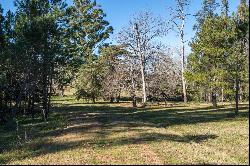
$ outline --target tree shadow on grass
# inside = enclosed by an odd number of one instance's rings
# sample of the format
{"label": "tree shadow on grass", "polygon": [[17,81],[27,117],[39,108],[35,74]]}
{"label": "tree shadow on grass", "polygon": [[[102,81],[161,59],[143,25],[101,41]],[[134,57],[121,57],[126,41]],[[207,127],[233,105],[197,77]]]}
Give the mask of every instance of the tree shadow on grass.
{"label": "tree shadow on grass", "polygon": [[[143,122],[144,125],[149,124],[156,127],[160,125],[165,127],[174,125],[189,124],[202,123],[220,121],[234,120],[234,117],[229,116],[234,112],[234,108],[222,108],[224,107],[218,108],[208,107],[204,108],[184,109],[185,108],[165,109],[161,110],[148,108],[144,109],[129,108],[119,107],[112,107],[106,106],[102,107],[98,106],[74,106],[70,107],[66,107],[56,108],[56,111],[62,113],[62,116],[67,116],[68,120],[74,124],[89,122],[97,122],[103,125],[108,124],[112,124],[116,122],[124,122],[129,123],[134,122],[139,124],[140,127]],[[249,112],[240,112],[239,117],[249,117]],[[240,110],[244,110],[248,109],[248,107],[241,107]]]}
{"label": "tree shadow on grass", "polygon": [[13,157],[17,160],[44,155],[56,153],[58,152],[70,150],[78,148],[95,148],[108,149],[113,147],[136,144],[135,145],[143,144],[147,144],[165,141],[170,141],[184,143],[200,143],[211,139],[215,139],[219,136],[213,135],[185,135],[183,136],[171,134],[150,133],[142,133],[132,137],[124,138],[106,139],[104,136],[102,139],[96,140],[91,139],[85,140],[76,141],[60,142],[50,142],[49,139],[39,139],[34,142],[29,144],[24,144],[27,145],[22,148],[27,153],[21,153],[16,156],[11,156],[11,155],[6,158],[0,158],[0,163],[5,164],[14,159]]}
{"label": "tree shadow on grass", "polygon": [[[188,125],[211,122],[226,121],[233,121],[237,120],[230,114],[233,112],[233,108],[221,108],[218,110],[211,107],[204,108],[184,109],[168,109],[164,110],[140,109],[117,107],[106,107],[91,106],[93,107],[85,106],[73,106],[75,107],[60,108],[56,108],[56,112],[61,112],[61,115],[65,117],[68,121],[68,127],[64,128],[64,130],[59,130],[50,132],[44,135],[47,136],[59,136],[63,134],[78,133],[84,132],[87,133],[98,128],[106,128],[125,127],[129,130],[139,127],[148,127],[163,128],[178,125]],[[249,117],[249,112],[241,112],[237,118],[244,117]],[[248,109],[248,107],[241,107],[240,110],[244,110]]]}
{"label": "tree shadow on grass", "polygon": [[[204,108],[184,109],[168,109],[164,110],[140,109],[117,107],[110,107],[106,106],[102,107],[98,106],[76,106],[72,107],[65,107],[55,108],[55,111],[61,114],[67,121],[67,127],[63,129],[55,130],[50,131],[52,132],[48,132],[43,136],[59,136],[64,134],[77,133],[87,133],[99,128],[111,129],[117,127],[123,127],[128,128],[128,130],[139,127],[146,127],[163,128],[178,125],[190,125],[194,124],[211,122],[226,121],[233,121],[238,120],[231,116],[231,112],[233,112],[233,108],[221,108],[218,110],[211,107]],[[249,117],[249,112],[240,112],[239,117]],[[248,109],[248,107],[241,107],[240,110]]]}
{"label": "tree shadow on grass", "polygon": [[[180,107],[161,109],[155,109],[147,108],[143,109],[137,108],[131,108],[103,106],[65,106],[63,107],[55,107],[54,111],[56,114],[55,118],[64,117],[68,123],[66,128],[55,129],[44,132],[38,130],[41,126],[38,122],[35,127],[37,133],[32,133],[33,135],[32,142],[28,144],[24,144],[20,147],[16,147],[15,149],[22,149],[26,152],[16,155],[3,158],[0,155],[0,163],[7,163],[14,158],[15,160],[47,154],[78,148],[80,147],[109,148],[116,146],[123,146],[123,145],[148,143],[166,141],[170,141],[184,143],[189,143],[193,142],[198,143],[212,139],[215,139],[219,136],[213,135],[204,135],[200,134],[194,135],[185,135],[183,136],[170,134],[148,133],[146,129],[141,129],[138,127],[148,127],[159,128],[180,125],[198,124],[201,123],[225,121],[234,121],[238,119],[228,116],[235,109],[220,107],[219,109],[215,109],[212,107],[187,109]],[[97,140],[90,139],[90,140],[71,141],[67,142],[51,142],[48,138],[66,135],[73,133],[88,134],[93,133],[99,135]],[[107,139],[107,136],[113,133],[121,133],[134,130],[137,134],[136,136],[129,136],[125,138]],[[249,117],[249,111],[247,112],[240,112],[239,121],[241,117]],[[246,105],[241,105],[240,110],[250,109]],[[13,148],[3,148],[3,151],[13,150]]]}
{"label": "tree shadow on grass", "polygon": [[133,137],[117,139],[113,140],[102,140],[102,147],[106,147],[121,146],[131,144],[146,144],[158,142],[167,141],[185,143],[193,143],[191,142],[200,143],[206,141],[210,139],[215,139],[219,136],[215,135],[186,135],[182,136],[173,134],[169,134],[151,133],[142,133],[138,135]]}

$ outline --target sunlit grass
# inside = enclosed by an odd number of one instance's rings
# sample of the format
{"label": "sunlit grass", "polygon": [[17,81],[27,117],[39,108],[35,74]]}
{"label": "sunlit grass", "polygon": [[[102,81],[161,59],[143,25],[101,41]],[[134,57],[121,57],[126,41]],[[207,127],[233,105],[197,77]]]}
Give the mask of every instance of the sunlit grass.
{"label": "sunlit grass", "polygon": [[248,164],[249,160],[248,156],[249,150],[249,108],[247,103],[241,105],[241,114],[235,118],[230,116],[234,111],[234,107],[229,102],[217,109],[212,108],[210,104],[197,104],[193,103],[185,105],[178,103],[173,103],[167,107],[154,105],[146,108],[130,108],[131,103],[120,103],[110,104],[106,102],[100,102],[96,104],[86,103],[82,101],[77,101],[71,97],[60,98],[56,96],[53,100],[54,110],[50,117],[49,121],[45,123],[38,118],[33,122],[28,119],[20,119],[20,131],[7,131],[1,128],[0,148],[0,163],[3,164]]}

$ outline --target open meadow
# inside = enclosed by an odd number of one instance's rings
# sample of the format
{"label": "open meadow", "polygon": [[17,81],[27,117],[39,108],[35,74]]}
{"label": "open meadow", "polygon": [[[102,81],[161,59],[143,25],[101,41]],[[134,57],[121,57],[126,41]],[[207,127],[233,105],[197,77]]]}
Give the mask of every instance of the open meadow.
{"label": "open meadow", "polygon": [[43,122],[40,117],[33,122],[29,119],[21,118],[19,121],[19,127],[18,131],[1,128],[0,147],[0,164],[249,164],[248,156],[249,152],[249,107],[247,103],[240,105],[240,115],[236,117],[233,116],[233,105],[227,104],[216,109],[207,104],[188,104],[186,105],[175,103],[168,107],[160,106],[149,106],[145,108],[132,108],[130,103],[118,103],[112,104],[106,103],[88,104],[81,101],[77,101],[72,97],[67,97],[63,98],[55,97],[53,100],[54,109],[47,123]]}

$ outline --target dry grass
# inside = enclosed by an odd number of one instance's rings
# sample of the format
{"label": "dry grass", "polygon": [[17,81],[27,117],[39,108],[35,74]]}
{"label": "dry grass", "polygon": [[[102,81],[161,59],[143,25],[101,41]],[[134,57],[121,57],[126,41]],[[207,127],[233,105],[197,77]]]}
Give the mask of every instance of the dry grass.
{"label": "dry grass", "polygon": [[[44,124],[39,121],[31,125],[27,121],[23,122],[23,128],[22,132],[26,131],[29,141],[19,141],[21,145],[12,145],[10,140],[15,134],[15,132],[0,131],[5,136],[0,139],[0,143],[5,143],[6,146],[0,145],[0,163],[5,164],[109,164],[200,164],[249,164],[249,160],[248,156],[249,150],[249,107],[245,104],[241,104],[241,113],[238,117],[234,118],[228,115],[233,112],[233,107],[229,104],[218,109],[214,109],[206,104],[192,104],[184,106],[179,104],[168,108],[152,107],[154,108],[137,109],[129,108],[129,103],[114,104],[102,103],[93,105],[89,104],[83,104],[71,98],[55,98],[54,102],[55,108],[51,120],[48,124]],[[23,137],[22,133],[18,135]]]}

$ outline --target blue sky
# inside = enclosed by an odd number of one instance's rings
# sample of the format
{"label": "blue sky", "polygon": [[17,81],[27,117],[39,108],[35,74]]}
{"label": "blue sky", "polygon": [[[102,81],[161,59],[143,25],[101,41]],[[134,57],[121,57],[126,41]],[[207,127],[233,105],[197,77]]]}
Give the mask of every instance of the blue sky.
{"label": "blue sky", "polygon": [[[115,29],[114,33],[108,41],[115,43],[115,39],[116,33],[120,31],[122,27],[127,26],[128,22],[134,13],[145,10],[150,10],[157,16],[159,15],[167,19],[169,18],[169,12],[167,9],[168,6],[174,6],[176,0],[97,0],[97,3],[101,5],[107,15],[106,19],[107,19],[114,28]],[[186,31],[186,41],[189,41],[194,37],[195,32],[193,32],[192,28],[195,23],[195,19],[192,17],[190,17],[187,22],[186,28],[185,33]],[[162,39],[162,42],[168,45],[175,46],[179,46],[179,39],[174,32],[168,34],[165,38]],[[200,9],[202,0],[191,0],[191,5],[189,11],[193,14],[197,12]],[[0,0],[0,3],[3,7],[5,11],[9,9],[13,11],[14,9],[13,0]],[[241,0],[229,0],[230,6],[230,11],[236,11],[237,7]],[[188,46],[188,42],[187,43],[187,53],[190,52],[190,48]],[[68,4],[72,4],[72,0],[66,0]]]}

